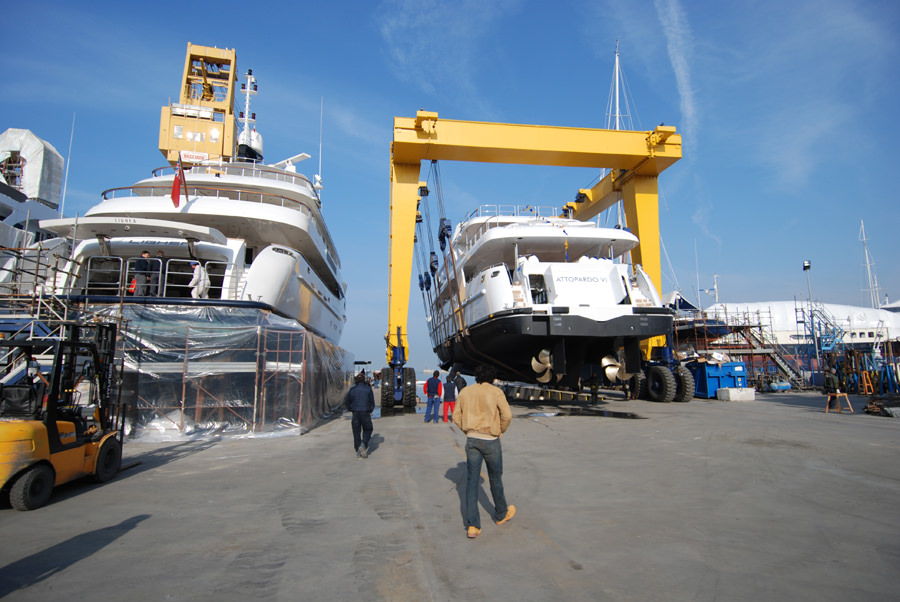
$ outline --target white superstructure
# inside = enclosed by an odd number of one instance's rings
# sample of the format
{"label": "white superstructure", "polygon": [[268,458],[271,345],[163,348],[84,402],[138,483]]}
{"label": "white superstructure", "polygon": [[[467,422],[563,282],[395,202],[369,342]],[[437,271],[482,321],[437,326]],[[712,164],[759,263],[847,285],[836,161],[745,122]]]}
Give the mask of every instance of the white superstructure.
{"label": "white superstructure", "polygon": [[641,266],[626,264],[621,259],[638,244],[638,238],[626,229],[599,227],[596,223],[564,218],[550,208],[482,206],[465,219],[454,231],[448,254],[434,275],[435,291],[430,304],[430,327],[433,346],[445,367],[458,366],[469,370],[480,362],[493,361],[507,378],[543,382],[567,380],[576,385],[585,366],[623,360],[621,349],[635,349],[640,340],[668,332],[672,324],[672,313],[663,307],[658,293]]}
{"label": "white superstructure", "polygon": [[[44,220],[40,226],[75,242],[71,262],[56,281],[57,292],[94,298],[115,297],[127,302],[170,304],[250,304],[271,309],[300,323],[333,343],[338,343],[346,320],[345,285],[342,281],[339,256],[323,219],[318,190],[308,178],[297,173],[294,163],[309,157],[304,153],[271,166],[262,163],[262,138],[251,125],[254,115],[249,113],[249,95],[256,92],[256,79],[248,70],[245,89],[247,114],[240,117],[243,127],[235,154],[226,146],[220,157],[209,157],[209,152],[171,151],[172,143],[189,144],[193,140],[222,143],[231,139],[221,124],[229,123],[230,113],[221,118],[201,105],[188,116],[185,102],[164,109],[161,130],[161,150],[179,162],[153,171],[152,176],[129,186],[105,191],[100,202],[81,218]],[[233,54],[217,63],[210,58],[218,50],[189,45],[185,81],[198,81],[196,102],[230,108],[227,98],[217,87],[233,88]],[[192,299],[193,261],[199,261],[210,276],[208,299]],[[181,171],[181,156],[194,162]],[[146,249],[150,259],[139,258]],[[169,137],[164,149],[163,135]]]}

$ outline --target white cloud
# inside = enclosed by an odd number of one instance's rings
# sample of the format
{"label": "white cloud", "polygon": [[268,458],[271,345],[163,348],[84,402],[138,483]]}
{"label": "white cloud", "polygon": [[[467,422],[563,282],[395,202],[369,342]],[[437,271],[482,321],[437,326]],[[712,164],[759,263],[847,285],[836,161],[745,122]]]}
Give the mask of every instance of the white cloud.
{"label": "white cloud", "polygon": [[654,4],[666,38],[668,55],[673,68],[680,97],[680,101],[683,123],[682,131],[686,147],[693,147],[698,134],[698,120],[696,102],[691,81],[691,61],[694,44],[690,26],[684,11],[677,0],[655,0]]}

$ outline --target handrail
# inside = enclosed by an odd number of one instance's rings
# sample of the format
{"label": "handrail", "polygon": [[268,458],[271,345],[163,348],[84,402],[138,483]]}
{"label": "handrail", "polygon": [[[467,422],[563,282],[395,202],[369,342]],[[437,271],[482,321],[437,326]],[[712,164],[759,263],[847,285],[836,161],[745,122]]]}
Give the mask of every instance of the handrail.
{"label": "handrail", "polygon": [[[187,185],[187,196],[202,196],[266,204],[299,210],[306,214],[311,214],[311,208],[302,202],[279,195],[269,193],[225,187],[193,186]],[[100,195],[103,200],[125,197],[132,197],[169,196],[171,192],[171,185],[137,185],[107,189]]]}
{"label": "handrail", "polygon": [[[258,177],[282,182],[286,182],[315,190],[309,179],[303,174],[289,172],[279,169],[257,164],[218,162],[194,166],[189,169],[185,170],[186,174],[220,174],[250,177]],[[159,177],[170,172],[174,173],[176,168],[170,165],[156,168],[152,171],[152,177]]]}

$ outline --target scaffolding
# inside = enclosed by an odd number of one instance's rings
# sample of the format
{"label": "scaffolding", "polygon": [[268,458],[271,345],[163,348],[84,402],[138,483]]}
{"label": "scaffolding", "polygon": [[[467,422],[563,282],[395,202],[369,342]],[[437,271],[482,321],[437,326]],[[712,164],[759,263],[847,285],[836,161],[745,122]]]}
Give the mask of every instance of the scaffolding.
{"label": "scaffolding", "polygon": [[706,315],[699,311],[682,311],[676,322],[676,346],[691,345],[699,356],[717,357],[728,356],[745,362],[748,372],[748,382],[753,383],[759,392],[769,390],[774,382],[788,382],[792,388],[800,389],[808,386],[807,370],[804,366],[803,358],[779,343],[775,335],[771,312],[758,311],[730,313],[725,309],[712,316]]}

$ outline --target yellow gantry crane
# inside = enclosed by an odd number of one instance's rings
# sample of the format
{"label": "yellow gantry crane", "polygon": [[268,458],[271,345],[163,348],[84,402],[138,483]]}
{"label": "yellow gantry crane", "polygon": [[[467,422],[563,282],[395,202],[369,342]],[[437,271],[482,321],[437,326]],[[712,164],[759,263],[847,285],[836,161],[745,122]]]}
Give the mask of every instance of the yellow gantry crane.
{"label": "yellow gantry crane", "polygon": [[661,277],[657,176],[682,157],[681,137],[672,126],[660,125],[652,131],[629,131],[463,121],[439,119],[436,112],[418,111],[415,118],[395,117],[391,156],[389,322],[386,338],[388,363],[394,367],[408,356],[407,325],[415,227],[421,183],[419,177],[422,161],[443,160],[612,169],[594,188],[579,190],[575,201],[565,206],[571,216],[586,222],[622,198],[628,225],[641,242],[632,252],[632,262],[640,264],[660,291]]}

